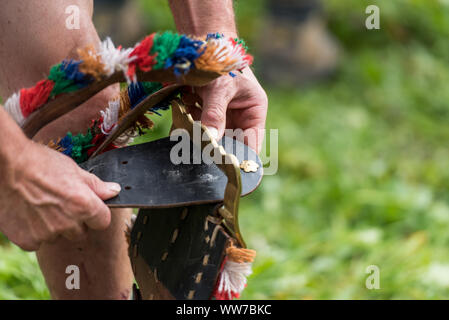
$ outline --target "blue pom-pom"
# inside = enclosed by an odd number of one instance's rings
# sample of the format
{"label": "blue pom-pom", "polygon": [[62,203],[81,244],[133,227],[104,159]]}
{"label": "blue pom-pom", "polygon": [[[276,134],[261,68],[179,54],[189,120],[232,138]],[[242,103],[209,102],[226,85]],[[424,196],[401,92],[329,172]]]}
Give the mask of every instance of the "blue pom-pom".
{"label": "blue pom-pom", "polygon": [[[135,82],[137,83],[131,83],[128,87],[128,96],[130,101],[131,107],[131,109],[135,108],[139,103],[147,97],[150,95],[146,92],[144,85],[140,82]],[[157,111],[160,110],[168,110],[170,105],[168,101],[162,101],[148,110],[160,116],[162,115]]]}
{"label": "blue pom-pom", "polygon": [[211,39],[219,39],[224,37],[224,35],[217,32],[218,33],[208,33],[206,38],[206,42],[207,41]]}
{"label": "blue pom-pom", "polygon": [[64,150],[62,153],[70,157],[72,153],[73,143],[71,134],[67,134],[64,138],[60,140],[59,145],[59,146],[63,148]]}
{"label": "blue pom-pom", "polygon": [[128,95],[130,100],[131,108],[132,109],[139,104],[142,100],[148,96],[143,85],[139,82],[135,83],[131,83],[128,87]]}
{"label": "blue pom-pom", "polygon": [[199,40],[194,40],[187,37],[183,35],[180,40],[179,46],[175,51],[171,57],[166,60],[165,67],[166,68],[174,67],[174,73],[178,76],[182,74],[186,74],[190,69],[194,68],[194,61],[204,53],[204,49],[200,51],[201,46],[203,45],[203,41]]}
{"label": "blue pom-pom", "polygon": [[158,110],[162,110],[165,111],[169,109],[170,108],[170,104],[169,101],[163,101],[151,108],[150,109],[149,111],[154,113],[160,116],[162,116],[163,115],[159,113]]}
{"label": "blue pom-pom", "polygon": [[66,77],[66,78],[71,80],[78,85],[79,89],[87,86],[91,83],[93,82],[93,78],[90,77],[79,71],[79,65],[84,61],[76,61],[72,59],[70,60],[63,60],[63,61],[60,68],[65,73]]}

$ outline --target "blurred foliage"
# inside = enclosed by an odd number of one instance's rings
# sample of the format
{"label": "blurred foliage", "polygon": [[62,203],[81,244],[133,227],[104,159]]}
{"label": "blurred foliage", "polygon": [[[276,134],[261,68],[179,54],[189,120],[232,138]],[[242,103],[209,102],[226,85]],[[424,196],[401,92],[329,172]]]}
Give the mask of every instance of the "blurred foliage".
{"label": "blurred foliage", "polygon": [[3,245],[0,245],[0,299],[48,299],[49,295],[48,290],[43,279],[36,260],[34,253],[24,252],[17,247],[12,245],[6,245],[3,240]]}
{"label": "blurred foliage", "polygon": [[[279,171],[277,175],[265,177],[260,188],[241,202],[241,227],[248,244],[258,251],[254,273],[242,298],[305,299],[440,299],[449,297],[449,200],[447,189],[449,174],[449,150],[445,142],[449,137],[449,92],[448,88],[449,78],[449,0],[411,0],[377,1],[381,10],[381,30],[369,31],[365,28],[365,8],[376,1],[346,0],[326,0],[325,8],[330,30],[341,44],[343,54],[337,75],[325,83],[298,89],[267,88],[270,104],[267,128],[279,129]],[[48,297],[34,257],[4,243],[0,248],[0,298],[37,298]],[[236,9],[242,38],[247,39],[254,53],[259,41],[266,41],[258,31],[264,20],[263,2],[255,0],[238,0]],[[165,0],[142,1],[143,9],[146,13],[149,30],[174,28]],[[380,290],[369,290],[365,288],[366,269],[370,264],[380,267]],[[167,135],[170,115],[165,114],[157,123],[151,138]]]}
{"label": "blurred foliage", "polygon": [[[265,9],[265,0],[234,0],[234,8],[240,36],[246,40],[251,44],[255,42],[259,35],[258,31],[262,26],[264,21],[263,17]],[[175,30],[175,26],[173,20],[167,0],[139,0],[145,17],[147,27],[150,33],[159,30]]]}
{"label": "blurred foliage", "polygon": [[[447,229],[449,222],[447,183],[449,176],[449,152],[444,142],[449,138],[448,119],[448,92],[449,66],[448,61],[449,3],[445,1],[378,1],[381,12],[381,31],[367,31],[364,25],[367,1],[326,1],[326,13],[330,30],[338,39],[344,52],[338,74],[327,83],[305,89],[289,90],[269,87],[270,108],[267,127],[280,129],[279,174],[265,178],[258,193],[243,202],[242,223],[248,242],[259,251],[254,274],[245,293],[244,298],[309,299],[391,299],[447,298],[449,291],[449,266]],[[366,268],[374,264],[380,268],[380,290],[369,290],[365,288]]]}

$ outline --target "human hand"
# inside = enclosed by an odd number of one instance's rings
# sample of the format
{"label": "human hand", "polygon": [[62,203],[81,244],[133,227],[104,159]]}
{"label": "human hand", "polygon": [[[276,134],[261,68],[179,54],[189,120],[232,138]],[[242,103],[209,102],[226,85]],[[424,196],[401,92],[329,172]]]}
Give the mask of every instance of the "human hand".
{"label": "human hand", "polygon": [[264,130],[268,104],[267,95],[257,80],[250,68],[245,68],[242,73],[237,73],[237,77],[232,77],[228,75],[220,77],[204,87],[195,88],[196,93],[202,98],[202,110],[194,108],[188,108],[195,120],[201,120],[202,124],[206,125],[211,133],[216,136],[217,139],[222,137],[225,129],[242,129],[244,142],[258,153],[260,153],[264,136]]}
{"label": "human hand", "polygon": [[27,140],[21,155],[0,168],[0,224],[0,230],[14,243],[25,250],[32,251],[37,250],[42,243],[52,241],[61,235],[71,240],[82,240],[86,235],[86,226],[93,229],[107,229],[111,219],[109,209],[102,201],[116,196],[120,191],[120,186],[115,183],[107,183],[100,180],[94,175],[83,170],[70,158],[49,148]]}

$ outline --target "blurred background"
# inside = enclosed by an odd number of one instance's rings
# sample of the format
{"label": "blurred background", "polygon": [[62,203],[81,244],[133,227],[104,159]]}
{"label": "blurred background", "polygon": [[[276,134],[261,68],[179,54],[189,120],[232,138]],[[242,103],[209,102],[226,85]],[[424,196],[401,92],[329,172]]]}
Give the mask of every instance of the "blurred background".
{"label": "blurred background", "polygon": [[[267,91],[270,101],[267,128],[279,129],[279,169],[276,175],[265,177],[259,189],[241,202],[241,227],[247,243],[258,252],[253,274],[243,295],[247,299],[445,299],[449,296],[449,200],[447,186],[449,175],[449,64],[449,0],[397,0],[393,1],[327,0],[322,2],[306,0],[236,0],[235,4],[240,36],[246,40],[255,59],[254,70]],[[97,1],[94,16],[101,37],[111,36],[116,44],[132,45],[147,33],[175,28],[166,0]],[[23,252],[5,240],[0,240],[0,299],[48,299],[49,295],[33,254]],[[366,6],[376,4],[380,7],[381,30],[366,30]],[[380,290],[366,289],[367,268],[371,264],[380,268]],[[143,139],[153,139],[167,135],[171,116],[167,114],[157,120],[155,130]]]}

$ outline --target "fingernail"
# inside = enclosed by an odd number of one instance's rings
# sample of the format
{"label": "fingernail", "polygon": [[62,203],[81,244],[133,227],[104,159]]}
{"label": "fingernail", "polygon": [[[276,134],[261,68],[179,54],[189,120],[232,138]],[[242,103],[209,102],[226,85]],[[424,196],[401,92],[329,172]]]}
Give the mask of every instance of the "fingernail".
{"label": "fingernail", "polygon": [[218,138],[218,132],[217,128],[211,127],[207,127],[210,134],[213,138],[217,140]]}
{"label": "fingernail", "polygon": [[106,183],[108,188],[109,188],[109,190],[117,194],[120,193],[121,189],[120,185],[116,183],[110,182],[108,182]]}

